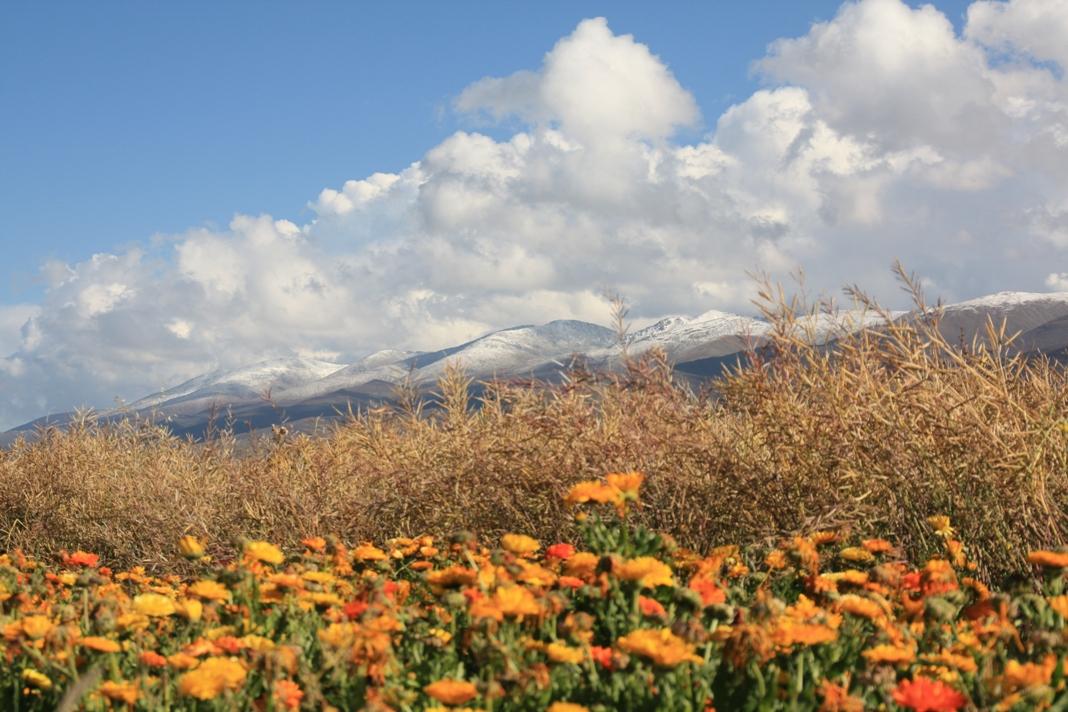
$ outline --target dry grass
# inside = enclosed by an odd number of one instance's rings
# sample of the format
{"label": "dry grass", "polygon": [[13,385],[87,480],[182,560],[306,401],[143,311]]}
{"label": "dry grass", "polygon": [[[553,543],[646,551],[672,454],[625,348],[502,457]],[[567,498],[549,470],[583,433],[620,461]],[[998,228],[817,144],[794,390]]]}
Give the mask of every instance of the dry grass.
{"label": "dry grass", "polygon": [[190,532],[215,542],[221,555],[244,535],[290,544],[310,534],[335,534],[347,540],[470,529],[487,536],[513,529],[553,539],[570,535],[559,497],[571,483],[615,470],[641,469],[649,475],[641,517],[685,544],[702,550],[723,542],[759,542],[813,528],[845,527],[903,542],[918,559],[936,549],[924,520],[934,513],[949,513],[985,574],[996,579],[1017,573],[1028,549],[1065,543],[1068,513],[1068,379],[1060,367],[1007,355],[1005,335],[992,326],[985,337],[962,349],[938,335],[937,312],[916,301],[927,318],[845,338],[832,355],[808,344],[798,324],[796,307],[767,290],[767,315],[777,326],[769,348],[715,384],[715,397],[695,394],[675,383],[666,362],[653,354],[613,378],[577,373],[562,388],[492,385],[477,409],[469,407],[467,381],[454,371],[439,384],[441,408],[425,413],[380,410],[354,419],[326,437],[270,440],[241,455],[227,436],[205,445],[186,443],[148,426],[83,424],[0,453],[0,545],[42,552],[79,548],[102,552],[112,564],[158,565],[173,561],[177,537]]}

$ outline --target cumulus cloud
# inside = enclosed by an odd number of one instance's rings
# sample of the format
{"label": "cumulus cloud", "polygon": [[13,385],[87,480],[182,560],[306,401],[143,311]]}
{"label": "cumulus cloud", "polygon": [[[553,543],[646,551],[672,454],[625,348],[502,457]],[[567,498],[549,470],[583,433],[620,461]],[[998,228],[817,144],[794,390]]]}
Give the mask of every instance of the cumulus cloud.
{"label": "cumulus cloud", "polygon": [[[78,264],[46,264],[47,292],[41,304],[20,311],[0,311],[0,384],[0,425],[83,403],[107,405],[115,395],[134,398],[211,368],[297,352],[352,358],[382,347],[429,349],[450,345],[497,327],[563,318],[605,321],[607,288],[628,296],[636,319],[712,309],[749,311],[753,287],[746,272],[765,271],[777,278],[804,267],[810,289],[829,292],[856,281],[895,307],[899,296],[887,269],[895,257],[923,273],[930,288],[950,300],[1002,289],[1064,289],[1065,274],[1049,270],[1065,261],[1068,239],[1068,89],[1063,42],[1068,5],[1040,0],[974,3],[962,34],[934,7],[911,8],[898,0],[860,0],[800,37],[778,40],[754,64],[764,86],[719,116],[703,118],[712,129],[701,140],[682,142],[677,131],[701,121],[695,99],[641,38],[614,34],[605,19],[586,20],[549,50],[540,66],[475,81],[456,98],[455,109],[473,122],[397,173],[377,173],[325,189],[309,203],[315,218],[302,225],[270,216],[236,216],[225,229],[194,229],[151,247],[97,256]],[[482,121],[501,122],[515,134],[499,140],[473,130]]]}

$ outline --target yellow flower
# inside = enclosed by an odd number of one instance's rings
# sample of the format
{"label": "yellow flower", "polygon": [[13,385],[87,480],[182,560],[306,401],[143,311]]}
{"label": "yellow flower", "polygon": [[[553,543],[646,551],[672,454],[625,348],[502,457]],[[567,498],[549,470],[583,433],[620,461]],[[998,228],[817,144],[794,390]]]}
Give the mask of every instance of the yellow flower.
{"label": "yellow flower", "polygon": [[196,622],[200,620],[203,612],[203,605],[198,599],[187,599],[176,602],[176,606],[177,612],[191,622]]}
{"label": "yellow flower", "polygon": [[945,515],[934,515],[927,518],[927,521],[939,536],[948,537],[955,535],[955,530],[952,528],[950,518]]}
{"label": "yellow flower", "polygon": [[318,630],[318,636],[321,642],[326,645],[335,648],[341,649],[351,644],[355,636],[355,626],[351,623],[332,623],[324,629]]}
{"label": "yellow flower", "polygon": [[330,583],[336,580],[336,578],[332,573],[325,571],[306,571],[300,576],[304,580],[323,585]]}
{"label": "yellow flower", "polygon": [[180,554],[187,559],[194,560],[202,558],[205,554],[205,550],[202,544],[195,536],[187,535],[180,538],[178,544]]}
{"label": "yellow flower", "polygon": [[152,617],[164,617],[172,615],[176,612],[176,607],[174,601],[170,598],[161,594],[151,593],[146,593],[135,596],[133,600],[133,605],[136,612],[142,615]]}
{"label": "yellow flower", "polygon": [[585,654],[583,650],[579,648],[571,647],[565,644],[557,642],[553,642],[546,645],[546,654],[552,662],[579,664],[585,659]]}
{"label": "yellow flower", "polygon": [[569,557],[564,564],[565,571],[568,575],[580,577],[586,577],[593,574],[600,560],[598,556],[590,552],[578,552]]}
{"label": "yellow flower", "polygon": [[839,556],[843,559],[853,562],[870,562],[875,558],[873,553],[867,549],[862,547],[848,547],[843,549],[839,552]]}
{"label": "yellow flower", "polygon": [[46,675],[32,668],[27,668],[22,671],[21,678],[28,685],[37,689],[46,690],[51,688],[53,684],[50,678]]}
{"label": "yellow flower", "polygon": [[672,572],[669,566],[654,557],[645,556],[625,561],[615,572],[622,580],[637,581],[642,588],[653,588],[660,585],[671,586],[675,584]]}
{"label": "yellow flower", "polygon": [[216,581],[204,579],[191,584],[186,591],[190,594],[206,600],[224,601],[229,600],[231,594],[229,590],[222,584]]}
{"label": "yellow flower", "polygon": [[138,688],[133,682],[127,681],[104,681],[98,688],[98,692],[108,699],[131,706],[137,703],[138,696]]}
{"label": "yellow flower", "polygon": [[765,559],[765,564],[769,569],[776,570],[786,568],[788,563],[785,552],[779,549],[775,549],[768,554]]}
{"label": "yellow flower", "polygon": [[243,686],[247,675],[245,665],[236,658],[208,658],[196,668],[181,675],[178,680],[178,689],[181,694],[203,700],[214,699],[224,692],[237,690]]}
{"label": "yellow flower", "polygon": [[472,683],[461,680],[446,680],[437,681],[426,685],[423,689],[426,694],[432,698],[447,705],[459,705],[474,699],[478,694],[477,688]]}
{"label": "yellow flower", "polygon": [[547,712],[589,712],[588,708],[580,704],[568,702],[554,702],[548,707]]}
{"label": "yellow flower", "polygon": [[275,565],[283,563],[285,559],[283,552],[277,546],[265,541],[253,541],[245,544],[244,551],[247,558],[252,560]]}
{"label": "yellow flower", "polygon": [[629,499],[637,499],[640,488],[644,480],[644,474],[636,471],[631,472],[617,473],[609,473],[605,478],[608,484],[621,492],[624,498]]}
{"label": "yellow flower", "polygon": [[534,553],[541,547],[540,543],[535,539],[526,535],[509,533],[504,535],[501,540],[502,547],[507,551],[520,556]]}
{"label": "yellow flower", "polygon": [[46,616],[40,615],[31,615],[23,619],[21,623],[21,627],[26,636],[32,639],[39,639],[44,637],[53,629],[54,625]]}
{"label": "yellow flower", "polygon": [[838,609],[855,616],[862,617],[875,621],[882,619],[885,614],[884,609],[876,602],[867,598],[853,594],[847,594],[840,597],[837,602]]}
{"label": "yellow flower", "polygon": [[861,654],[870,664],[889,664],[896,665],[912,662],[915,658],[915,652],[912,648],[902,646],[886,644],[880,644],[866,650]]}
{"label": "yellow flower", "polygon": [[352,553],[354,560],[359,561],[378,561],[387,559],[388,555],[385,552],[369,543],[364,543],[354,549]]}
{"label": "yellow flower", "polygon": [[691,645],[668,629],[664,628],[659,630],[643,629],[633,631],[617,641],[618,646],[624,651],[644,657],[663,667],[673,667],[685,662],[701,662],[702,659],[695,654]]}
{"label": "yellow flower", "polygon": [[622,494],[620,490],[610,485],[595,481],[585,481],[572,486],[565,498],[565,503],[569,505],[583,504],[589,502],[618,504],[622,499]]}
{"label": "yellow flower", "polygon": [[512,585],[498,588],[493,598],[496,607],[505,617],[521,617],[529,615],[537,615],[541,614],[541,608],[532,592],[524,587]]}
{"label": "yellow flower", "polygon": [[817,645],[831,642],[837,639],[837,630],[833,627],[820,623],[807,623],[791,617],[781,617],[772,632],[771,638],[778,646],[787,648],[797,644],[808,646]]}
{"label": "yellow flower", "polygon": [[477,572],[472,569],[457,565],[453,565],[444,569],[431,571],[427,572],[426,577],[427,581],[431,586],[440,587],[450,587],[467,586],[473,584],[476,580],[477,576]]}
{"label": "yellow flower", "polygon": [[87,636],[78,640],[78,644],[83,647],[100,652],[111,653],[119,652],[121,648],[120,644],[116,641],[104,637],[96,636]]}
{"label": "yellow flower", "polygon": [[1049,684],[1055,667],[1057,659],[1053,654],[1048,654],[1042,663],[1020,663],[1015,660],[1009,660],[1006,664],[1003,678],[1005,686],[1010,692],[1025,688]]}

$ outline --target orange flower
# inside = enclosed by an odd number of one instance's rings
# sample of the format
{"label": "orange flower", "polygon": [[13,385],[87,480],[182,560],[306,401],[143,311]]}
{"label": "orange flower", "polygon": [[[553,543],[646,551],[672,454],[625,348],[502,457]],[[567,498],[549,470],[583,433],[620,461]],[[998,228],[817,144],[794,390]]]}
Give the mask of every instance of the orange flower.
{"label": "orange flower", "polygon": [[913,680],[902,680],[892,692],[892,697],[897,704],[919,712],[953,712],[963,707],[967,703],[967,699],[962,694],[940,681],[935,681],[925,677],[918,677]]}
{"label": "orange flower", "polygon": [[552,662],[577,664],[582,663],[585,658],[585,654],[582,649],[569,646],[559,642],[553,642],[546,645],[546,654]]}
{"label": "orange flower", "polygon": [[282,679],[274,683],[274,698],[277,704],[285,709],[294,710],[299,710],[304,693],[298,684],[292,680]]}
{"label": "orange flower", "polygon": [[1060,552],[1044,550],[1030,552],[1027,558],[1030,563],[1043,567],[1050,568],[1068,568],[1068,552]]}
{"label": "orange flower", "polygon": [[99,685],[98,690],[99,693],[110,700],[132,706],[137,703],[138,695],[138,688],[135,683],[128,681],[105,681]]}
{"label": "orange flower", "polygon": [[710,606],[725,603],[726,599],[726,593],[712,579],[699,575],[694,575],[689,582],[688,587],[699,594],[704,606]]}
{"label": "orange flower", "polygon": [[323,537],[310,537],[302,539],[301,542],[304,546],[313,551],[322,552],[325,550],[327,543]]}
{"label": "orange flower", "polygon": [[702,658],[695,654],[691,645],[681,638],[675,635],[670,629],[665,628],[660,630],[642,629],[633,631],[617,641],[618,646],[624,651],[644,657],[663,667],[673,667],[686,662],[701,662]]}
{"label": "orange flower", "polygon": [[73,566],[96,567],[99,562],[99,555],[79,550],[68,556],[64,557],[64,563]]}
{"label": "orange flower", "polygon": [[138,657],[141,663],[149,667],[164,667],[167,663],[167,659],[163,656],[153,651],[142,651]]}
{"label": "orange flower", "polygon": [[478,696],[477,688],[472,683],[461,680],[452,680],[446,679],[427,684],[423,689],[426,694],[437,701],[450,705],[458,705],[466,703]]}
{"label": "orange flower", "polygon": [[119,652],[121,648],[120,644],[116,641],[104,637],[94,636],[88,636],[79,639],[78,644],[83,647],[100,652],[111,653]]}
{"label": "orange flower", "polygon": [[834,683],[829,680],[824,680],[821,684],[819,691],[822,701],[819,712],[864,712],[864,701],[850,695],[846,687]]}
{"label": "orange flower", "polygon": [[588,708],[579,704],[567,702],[554,702],[547,708],[547,712],[589,712]]}
{"label": "orange flower", "polygon": [[353,550],[352,555],[354,560],[363,562],[374,561],[379,561],[387,559],[388,555],[380,549],[369,543],[365,543],[358,546]]}
{"label": "orange flower", "polygon": [[578,577],[587,577],[593,575],[600,560],[598,556],[590,552],[578,552],[572,556],[565,562],[564,569],[567,574]]}
{"label": "orange flower", "polygon": [[1048,598],[1048,605],[1063,618],[1068,619],[1068,595],[1061,595]]}
{"label": "orange flower", "polygon": [[871,553],[887,553],[893,549],[893,545],[888,541],[884,539],[874,538],[876,539],[867,539],[862,541],[862,546]]}

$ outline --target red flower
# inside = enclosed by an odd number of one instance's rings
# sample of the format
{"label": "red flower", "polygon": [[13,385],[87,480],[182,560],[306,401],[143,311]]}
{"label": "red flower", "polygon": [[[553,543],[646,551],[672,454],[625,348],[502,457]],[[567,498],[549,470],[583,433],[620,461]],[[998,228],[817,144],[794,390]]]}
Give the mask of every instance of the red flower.
{"label": "red flower", "polygon": [[361,601],[353,601],[346,604],[343,608],[344,615],[350,620],[358,618],[368,609],[368,603]]}
{"label": "red flower", "polygon": [[591,658],[599,665],[606,670],[611,670],[613,666],[612,660],[613,653],[611,648],[599,646],[591,646],[590,651]]}
{"label": "red flower", "polygon": [[964,706],[967,702],[967,698],[959,692],[944,683],[924,677],[918,677],[913,680],[902,680],[892,693],[893,701],[902,706],[920,712],[953,712]]}
{"label": "red flower", "polygon": [[640,596],[638,601],[641,612],[644,616],[649,617],[666,618],[667,614],[665,609],[659,602],[654,599],[643,596]]}
{"label": "red flower", "polygon": [[562,560],[565,560],[571,557],[575,552],[575,547],[570,544],[564,543],[556,543],[546,549],[546,556]]}

